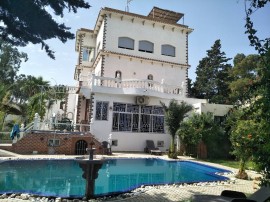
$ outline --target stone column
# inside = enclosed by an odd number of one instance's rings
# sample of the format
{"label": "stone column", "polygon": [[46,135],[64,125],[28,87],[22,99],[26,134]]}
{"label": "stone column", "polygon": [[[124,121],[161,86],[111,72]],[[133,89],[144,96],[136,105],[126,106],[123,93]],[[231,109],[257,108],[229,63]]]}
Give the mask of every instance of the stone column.
{"label": "stone column", "polygon": [[85,180],[86,178],[85,196],[86,200],[88,200],[94,198],[95,184],[95,179],[97,179],[99,169],[101,168],[104,161],[102,160],[94,160],[93,158],[93,154],[95,150],[94,148],[87,148],[87,151],[89,151],[89,159],[87,160],[77,160],[81,169],[83,170],[83,174],[82,176]]}

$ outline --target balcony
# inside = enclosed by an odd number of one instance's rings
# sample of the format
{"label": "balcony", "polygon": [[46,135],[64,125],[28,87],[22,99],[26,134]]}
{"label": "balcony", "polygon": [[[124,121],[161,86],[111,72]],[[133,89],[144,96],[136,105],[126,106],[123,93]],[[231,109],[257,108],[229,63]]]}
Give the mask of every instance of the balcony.
{"label": "balcony", "polygon": [[92,77],[86,76],[81,76],[80,79],[84,85],[80,87],[85,90],[88,89],[92,92],[108,93],[113,94],[121,94],[140,95],[144,95],[158,97],[171,98],[177,98],[185,96],[185,90],[184,86],[176,86],[149,80],[123,79],[123,80],[115,78],[108,77],[104,77],[96,76],[93,73]]}

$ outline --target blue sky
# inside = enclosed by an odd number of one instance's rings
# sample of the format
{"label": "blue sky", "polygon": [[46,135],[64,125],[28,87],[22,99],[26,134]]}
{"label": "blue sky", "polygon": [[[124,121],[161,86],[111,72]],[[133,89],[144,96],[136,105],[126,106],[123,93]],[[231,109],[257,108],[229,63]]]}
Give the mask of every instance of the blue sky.
{"label": "blue sky", "polygon": [[[189,76],[193,81],[197,78],[195,73],[197,65],[202,58],[206,56],[206,51],[209,50],[217,38],[221,40],[222,49],[228,58],[233,58],[237,53],[252,54],[256,53],[253,47],[249,47],[249,42],[244,28],[245,22],[245,7],[244,0],[151,0],[132,0],[129,5],[129,12],[136,13],[143,15],[147,15],[154,6],[186,14],[184,15],[184,23],[182,19],[178,22],[187,25],[195,30],[189,36],[189,63],[191,67],[189,70]],[[75,51],[75,40],[70,40],[64,44],[55,39],[47,41],[47,42],[55,52],[56,59],[53,60],[49,58],[39,45],[30,44],[26,47],[19,49],[28,54],[29,60],[21,65],[19,73],[28,75],[41,76],[53,85],[57,84],[72,85],[76,85],[73,76],[78,55]],[[58,22],[64,23],[71,28],[71,32],[75,34],[77,29],[84,28],[93,29],[99,12],[102,7],[109,7],[125,11],[127,0],[86,0],[92,7],[89,9],[80,9],[76,14],[70,13],[66,13],[64,18],[56,18]],[[262,39],[270,36],[270,3],[265,8],[258,10],[252,17],[255,28],[259,30],[258,34]]]}

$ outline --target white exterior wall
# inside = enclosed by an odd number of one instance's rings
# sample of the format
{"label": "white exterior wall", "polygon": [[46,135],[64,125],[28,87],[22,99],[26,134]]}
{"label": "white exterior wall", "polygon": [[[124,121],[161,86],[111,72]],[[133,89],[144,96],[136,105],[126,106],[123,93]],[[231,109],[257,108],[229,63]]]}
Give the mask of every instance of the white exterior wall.
{"label": "white exterior wall", "polygon": [[96,38],[95,38],[93,33],[87,33],[86,31],[85,36],[83,39],[83,46],[88,47],[96,47]]}
{"label": "white exterior wall", "polygon": [[197,103],[193,105],[194,109],[195,112],[200,114],[209,112],[213,113],[214,116],[225,116],[232,107],[233,109],[233,106],[231,105],[214,104],[207,103]]}
{"label": "white exterior wall", "polygon": [[[115,96],[107,94],[97,94],[96,92],[95,97],[93,116],[93,122],[91,125],[91,133],[94,134],[99,141],[108,141],[109,134],[112,134],[112,140],[118,140],[118,146],[113,146],[112,149],[114,151],[143,151],[146,145],[146,140],[154,140],[156,148],[157,146],[157,141],[164,141],[164,147],[160,147],[159,149],[164,152],[169,148],[170,140],[170,135],[162,133],[135,133],[127,131],[117,132],[112,132],[112,126],[113,110],[109,109],[108,117],[108,121],[100,120],[95,120],[95,116],[96,110],[95,106],[97,101],[109,102],[109,108],[113,108],[113,102],[130,103],[135,103],[135,96],[127,96],[121,95]],[[160,105],[160,99],[156,98],[151,98],[149,105]],[[170,100],[164,100],[164,103],[168,103]]]}
{"label": "white exterior wall", "polygon": [[151,63],[151,61],[144,60],[144,61],[135,58],[131,59],[123,56],[119,57],[114,55],[106,56],[105,63],[104,73],[104,77],[114,77],[116,71],[122,71],[122,79],[146,79],[149,74],[153,74],[153,80],[158,82],[162,82],[162,80],[167,84],[181,86],[181,82],[186,81],[185,67],[181,69],[181,67],[177,66],[172,67],[171,65],[158,63]]}
{"label": "white exterior wall", "polygon": [[71,120],[75,120],[76,118],[77,113],[76,108],[77,110],[78,95],[76,94],[69,94],[67,104],[67,111],[66,115],[68,119],[69,118]]}
{"label": "white exterior wall", "polygon": [[[81,81],[86,81],[90,79],[91,73],[89,70],[89,68],[83,68],[82,70],[81,68],[80,76],[84,78],[80,78]],[[84,63],[90,63],[88,62],[81,62]]]}
{"label": "white exterior wall", "polygon": [[[191,33],[191,29],[187,28],[155,21],[128,14],[118,13],[104,10],[99,17],[94,32],[98,34],[93,36],[93,33],[87,33],[83,41],[83,46],[95,46],[97,49],[99,44],[99,50],[95,51],[95,56],[99,55],[93,67],[90,63],[84,63],[88,68],[83,67],[82,74],[91,76],[91,70],[97,76],[115,78],[115,71],[121,71],[123,80],[146,80],[148,75],[153,75],[153,81],[169,85],[181,87],[183,80],[186,84],[187,60],[187,31]],[[154,140],[156,146],[158,141],[164,141],[164,146],[159,149],[165,152],[169,147],[171,138],[169,134],[161,133],[141,133],[125,131],[112,132],[113,106],[113,102],[136,104],[136,96],[140,96],[144,95],[149,97],[149,105],[160,105],[160,101],[168,105],[171,99],[177,99],[179,102],[184,101],[194,106],[194,111],[200,113],[209,111],[218,116],[222,116],[226,114],[229,108],[227,106],[219,105],[207,104],[207,100],[188,98],[184,95],[176,94],[168,94],[165,92],[151,91],[151,89],[146,90],[139,87],[129,88],[107,88],[101,85],[89,89],[88,98],[90,98],[91,89],[93,93],[92,121],[91,119],[90,131],[100,142],[108,140],[109,134],[112,134],[112,140],[117,140],[119,145],[112,148],[113,151],[144,151],[146,140]],[[95,120],[96,106],[97,101],[109,102],[108,120]],[[134,39],[134,50],[118,48],[118,37],[128,37]],[[154,53],[138,52],[140,40],[151,41],[154,45]],[[175,57],[161,55],[161,45],[170,45],[175,47]],[[84,105],[81,106],[80,117],[84,117],[85,110]],[[77,110],[74,113],[74,119],[76,119]],[[77,109],[77,102],[74,102],[75,109]],[[105,51],[98,54],[100,50]],[[102,69],[104,74],[101,74]],[[105,36],[106,41],[103,40]]]}
{"label": "white exterior wall", "polygon": [[[96,39],[92,33],[85,33],[85,37],[83,39],[83,47],[89,47],[96,48]],[[93,61],[82,61],[82,65],[85,66],[91,66],[93,63]],[[96,54],[96,49],[95,51],[95,56]]]}
{"label": "white exterior wall", "polygon": [[[73,123],[77,123],[77,115],[78,99],[79,95],[77,94],[69,94],[68,103],[67,116],[68,118],[72,116],[73,116]],[[73,110],[72,108],[73,106]]]}
{"label": "white exterior wall", "polygon": [[[125,15],[121,21],[120,15],[112,14],[111,17],[107,17],[107,29],[106,38],[111,39],[106,41],[106,50],[137,56],[159,60],[169,61],[176,63],[186,64],[186,36],[185,32],[181,33],[184,28],[175,27],[174,31],[171,29],[175,26],[170,25],[166,25],[163,30],[164,23],[160,23],[137,18],[136,17],[132,23],[132,17],[126,16]],[[135,45],[134,50],[120,49],[118,47],[118,37],[127,37],[131,38],[135,40]],[[138,45],[140,40],[146,40],[154,43],[154,53],[147,53],[138,51]],[[168,44],[174,46],[176,51],[176,57],[167,56],[161,55],[161,45]]]}
{"label": "white exterior wall", "polygon": [[101,64],[102,66],[101,62],[102,64],[102,60],[103,59],[99,60],[95,68],[94,73],[96,76],[101,76]]}
{"label": "white exterior wall", "polygon": [[103,42],[104,28],[104,21],[103,19],[101,26],[100,24],[100,28],[97,35],[96,40],[96,53],[100,52],[98,51],[104,48],[103,46]]}

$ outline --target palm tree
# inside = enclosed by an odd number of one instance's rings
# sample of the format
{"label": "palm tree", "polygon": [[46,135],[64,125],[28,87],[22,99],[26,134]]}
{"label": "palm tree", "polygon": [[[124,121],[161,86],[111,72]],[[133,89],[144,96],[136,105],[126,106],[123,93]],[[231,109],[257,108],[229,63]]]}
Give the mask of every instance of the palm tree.
{"label": "palm tree", "polygon": [[43,80],[43,77],[36,77],[29,75],[24,79],[22,81],[21,91],[25,93],[28,98],[33,96],[39,93],[41,93],[48,89],[50,85],[49,86],[49,81],[47,81]]}
{"label": "palm tree", "polygon": [[2,130],[4,130],[5,124],[5,120],[8,114],[17,115],[22,115],[22,106],[12,102],[12,91],[14,87],[14,85],[6,85],[4,84],[0,86],[0,117],[2,126]]}
{"label": "palm tree", "polygon": [[0,109],[4,114],[4,118],[8,114],[22,115],[23,120],[31,120],[36,112],[43,116],[45,112],[46,103],[45,100],[48,99],[49,93],[48,95],[47,91],[50,87],[49,82],[42,79],[42,77],[35,77],[30,75],[26,76],[21,74],[17,79],[15,83],[4,88],[4,86],[0,85]]}
{"label": "palm tree", "polygon": [[168,131],[171,136],[171,143],[169,153],[169,157],[176,158],[175,145],[175,138],[177,131],[179,128],[181,123],[184,119],[185,118],[187,113],[192,110],[193,107],[185,102],[181,102],[180,104],[175,100],[174,99],[170,101],[169,106],[167,106],[162,102],[160,102],[160,103],[164,110],[165,114],[165,122]]}

